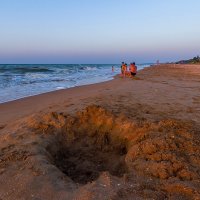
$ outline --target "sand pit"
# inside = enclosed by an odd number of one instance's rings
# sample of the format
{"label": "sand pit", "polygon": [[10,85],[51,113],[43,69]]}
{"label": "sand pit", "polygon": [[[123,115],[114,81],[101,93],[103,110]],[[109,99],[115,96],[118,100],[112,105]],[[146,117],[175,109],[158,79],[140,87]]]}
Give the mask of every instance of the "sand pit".
{"label": "sand pit", "polygon": [[[125,156],[127,152],[126,147],[124,140],[115,136],[112,132],[113,125],[113,121],[108,121],[110,116],[103,116],[99,115],[102,111],[105,115],[105,110],[94,106],[87,108],[85,112],[81,114],[74,118],[68,116],[66,119],[66,123],[63,129],[58,137],[59,138],[57,144],[53,143],[47,147],[48,153],[49,151],[53,159],[52,164],[55,164],[58,168],[75,182],[82,184],[96,180],[99,176],[102,171],[107,171],[114,176],[122,177],[126,171]],[[91,113],[91,116],[87,116],[87,113]],[[84,118],[84,114],[86,114],[86,118]],[[96,112],[97,110],[97,114],[93,114]],[[109,119],[112,120],[112,117]]]}
{"label": "sand pit", "polygon": [[[200,150],[199,129],[191,122],[172,120],[164,120],[156,123],[148,122],[138,122],[127,119],[123,116],[117,116],[103,108],[99,106],[92,105],[72,116],[65,113],[48,113],[42,116],[37,115],[26,119],[9,130],[15,131],[15,134],[9,132],[2,134],[0,139],[4,141],[0,156],[1,180],[0,194],[2,199],[14,199],[37,197],[36,199],[67,199],[109,199],[135,199],[147,198],[162,199],[167,198],[176,199],[178,196],[184,199],[200,198],[199,189],[200,167]],[[31,183],[31,187],[28,185],[17,185],[17,177],[25,183]],[[8,174],[14,174],[9,178]],[[16,192],[8,192],[14,190],[14,187]]]}

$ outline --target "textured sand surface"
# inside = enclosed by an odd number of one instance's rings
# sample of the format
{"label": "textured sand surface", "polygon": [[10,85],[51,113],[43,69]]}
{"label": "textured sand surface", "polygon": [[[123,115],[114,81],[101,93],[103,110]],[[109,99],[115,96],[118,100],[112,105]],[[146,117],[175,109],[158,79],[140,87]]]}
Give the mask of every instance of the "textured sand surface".
{"label": "textured sand surface", "polygon": [[78,199],[83,200],[102,199],[200,199],[200,84],[200,65],[163,65],[144,69],[134,79],[117,77],[115,80],[103,83],[48,93],[7,103],[0,104],[0,199],[6,200],[21,199],[62,199]]}

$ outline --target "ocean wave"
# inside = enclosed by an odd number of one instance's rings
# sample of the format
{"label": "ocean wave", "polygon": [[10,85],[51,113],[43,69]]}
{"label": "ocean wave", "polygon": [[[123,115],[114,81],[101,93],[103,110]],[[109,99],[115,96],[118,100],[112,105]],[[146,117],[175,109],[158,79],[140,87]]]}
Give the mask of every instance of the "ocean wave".
{"label": "ocean wave", "polygon": [[29,67],[25,66],[23,67],[15,66],[13,67],[7,66],[5,67],[0,67],[0,73],[5,73],[7,72],[11,74],[13,73],[16,74],[32,73],[47,72],[54,72],[54,70],[52,69],[41,67]]}
{"label": "ocean wave", "polygon": [[97,70],[97,68],[96,67],[92,67],[88,66],[84,69],[87,70]]}
{"label": "ocean wave", "polygon": [[27,81],[23,81],[20,83],[24,85],[28,84],[43,83],[47,83],[47,81],[50,85],[51,82],[59,82],[57,83],[62,82],[69,81],[66,79],[54,79],[50,80],[52,79],[44,80],[40,79],[42,80],[33,80]]}

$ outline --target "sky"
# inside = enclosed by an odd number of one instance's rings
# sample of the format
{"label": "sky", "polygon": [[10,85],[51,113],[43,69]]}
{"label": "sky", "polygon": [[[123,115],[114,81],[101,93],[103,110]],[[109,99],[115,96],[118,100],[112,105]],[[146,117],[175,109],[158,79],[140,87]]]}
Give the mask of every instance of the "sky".
{"label": "sky", "polygon": [[169,62],[184,59],[188,59],[200,54],[200,28],[199,24],[200,18],[200,0],[168,0],[164,1],[160,0],[0,0],[0,64],[67,64],[80,63],[84,64],[101,63],[120,63],[120,61],[142,63],[155,62],[160,59],[160,62]]}

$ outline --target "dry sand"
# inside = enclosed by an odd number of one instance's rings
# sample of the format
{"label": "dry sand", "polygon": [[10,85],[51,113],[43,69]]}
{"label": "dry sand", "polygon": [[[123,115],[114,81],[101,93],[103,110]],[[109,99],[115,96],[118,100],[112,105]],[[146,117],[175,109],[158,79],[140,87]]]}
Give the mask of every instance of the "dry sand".
{"label": "dry sand", "polygon": [[117,77],[113,80],[103,83],[52,92],[11,102],[0,104],[0,199],[5,200],[21,199],[84,200],[98,200],[141,199],[200,199],[200,84],[200,65],[162,65],[147,68],[139,72],[135,78],[123,78]]}

